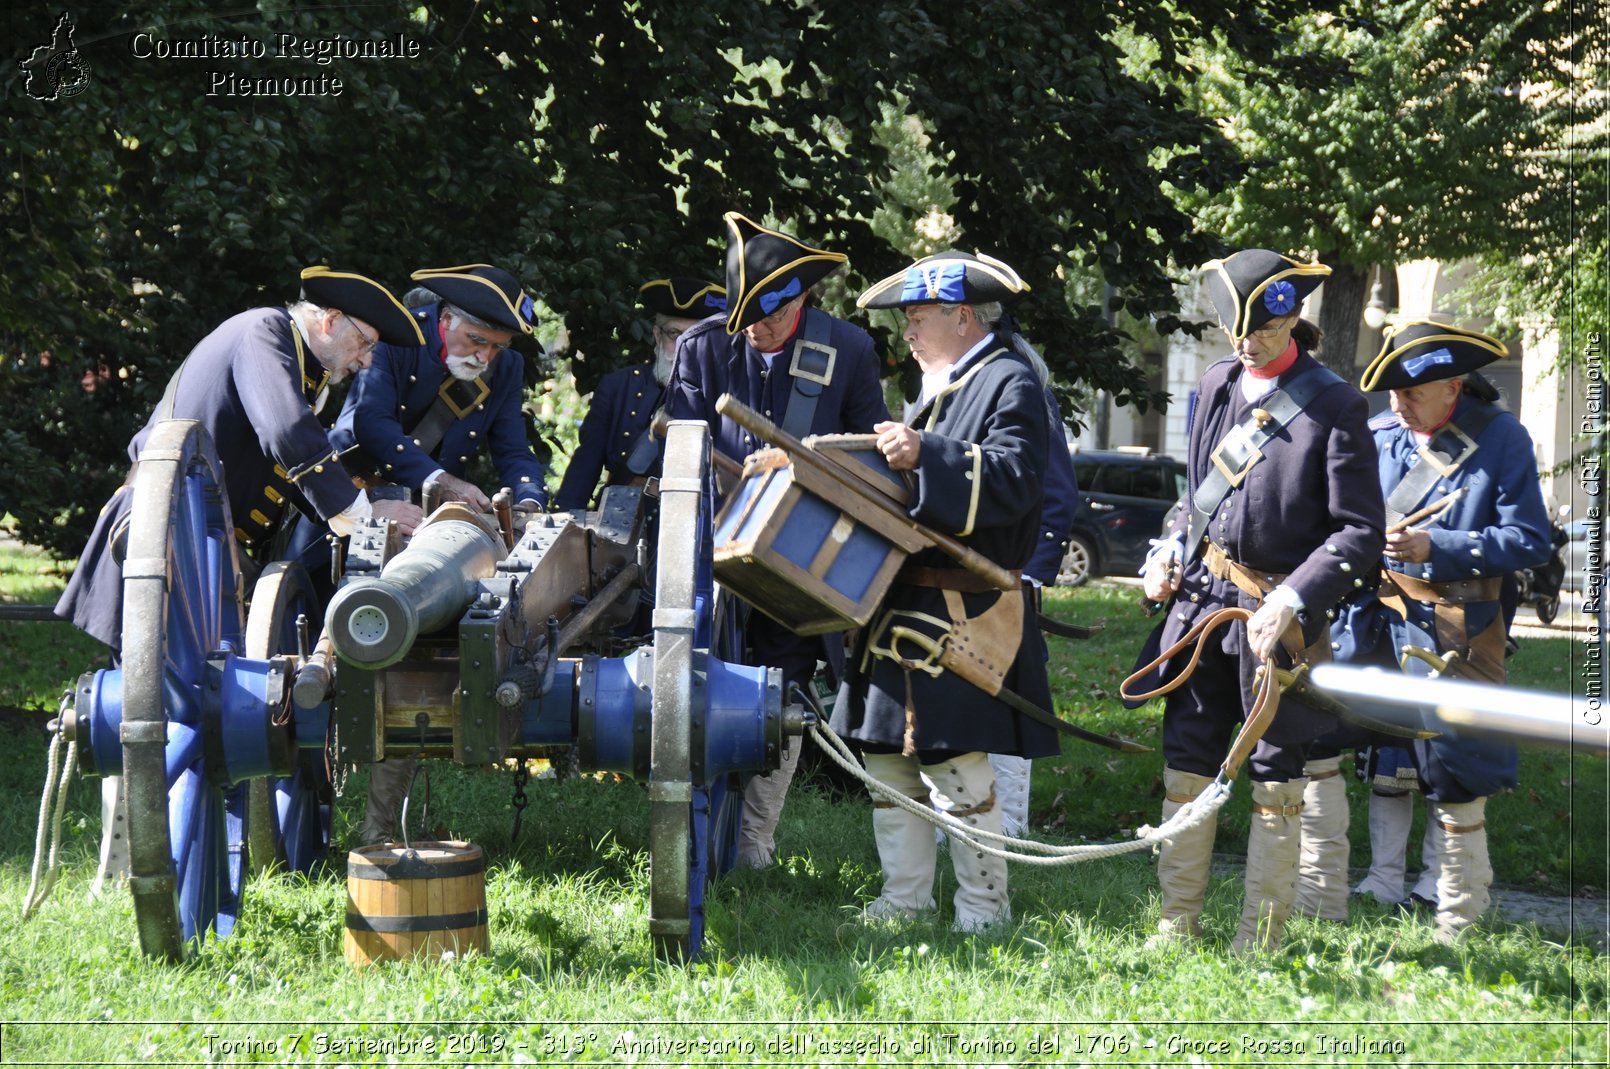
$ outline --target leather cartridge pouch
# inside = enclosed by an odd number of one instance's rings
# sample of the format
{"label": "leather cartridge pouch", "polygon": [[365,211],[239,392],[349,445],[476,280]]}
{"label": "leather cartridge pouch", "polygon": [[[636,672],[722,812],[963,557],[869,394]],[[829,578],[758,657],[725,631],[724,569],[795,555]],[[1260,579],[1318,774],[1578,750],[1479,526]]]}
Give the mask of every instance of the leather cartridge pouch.
{"label": "leather cartridge pouch", "polygon": [[939,661],[941,665],[990,695],[997,694],[1001,689],[1007,672],[1015,661],[1023,634],[1024,598],[1021,593],[1002,594],[992,606],[976,617],[967,617],[960,591],[944,590],[944,599],[953,622],[949,637]]}

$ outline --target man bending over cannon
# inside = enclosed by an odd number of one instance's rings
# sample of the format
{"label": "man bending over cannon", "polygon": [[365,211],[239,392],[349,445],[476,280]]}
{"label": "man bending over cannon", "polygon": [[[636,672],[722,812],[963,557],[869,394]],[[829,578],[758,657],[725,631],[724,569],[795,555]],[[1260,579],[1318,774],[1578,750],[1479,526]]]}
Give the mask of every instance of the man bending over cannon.
{"label": "man bending over cannon", "polygon": [[[878,446],[892,469],[914,473],[911,518],[945,533],[1004,568],[1021,569],[1037,545],[1050,431],[1043,382],[1017,347],[1022,339],[999,327],[1003,301],[1028,289],[1011,268],[988,257],[948,251],[922,260],[861,294],[860,307],[906,309],[905,339],[923,373],[923,391],[909,423],[878,423]],[[988,753],[1044,758],[1061,751],[1056,733],[925,655],[951,632],[972,631],[972,638],[1001,653],[1004,687],[1042,709],[1052,709],[1045,654],[1027,592],[1003,593],[932,548],[909,558],[864,635],[833,712],[832,728],[859,747],[870,775],[920,802],[987,832],[1000,833],[1003,819]],[[885,918],[909,917],[934,908],[935,838],[923,816],[876,800],[872,822],[885,883],[866,913]],[[957,881],[954,928],[974,932],[1009,917],[1006,862],[954,841],[950,852]]]}
{"label": "man bending over cannon", "polygon": [[[516,507],[541,507],[546,503],[545,468],[529,448],[521,406],[524,379],[520,354],[508,347],[515,334],[533,331],[533,303],[510,273],[488,264],[416,270],[410,277],[438,300],[411,309],[424,343],[379,347],[371,366],[357,376],[330,439],[343,454],[356,447],[356,463],[379,480],[405,486],[420,498],[432,487],[480,512],[492,509],[488,494],[464,478],[469,461],[483,446],[489,450],[501,480],[513,490]],[[416,763],[411,759],[393,759],[372,765],[366,815],[359,834],[362,843],[387,842],[395,833],[396,820]]]}
{"label": "man bending over cannon", "polygon": [[[665,404],[671,419],[700,419],[710,424],[714,450],[737,462],[766,444],[715,410],[718,399],[728,392],[798,439],[817,434],[870,433],[877,422],[887,419],[872,340],[865,331],[807,304],[813,285],[848,260],[843,254],[810,248],[788,235],[759,226],[737,213],[728,213],[727,289],[730,314],[706,319],[683,334]],[[751,613],[746,630],[747,664],[780,667],[785,683],[807,688],[820,658],[838,672],[844,656],[840,635],[800,636],[761,613]],[[738,862],[749,867],[767,866],[774,860],[774,834],[799,757],[799,740],[790,740],[780,770],[751,778],[746,786]]]}
{"label": "man bending over cannon", "polygon": [[[262,562],[287,504],[343,535],[370,515],[393,519],[409,532],[423,518],[420,509],[406,502],[369,500],[336,458],[316,414],[329,385],[368,365],[379,342],[416,345],[422,340],[412,318],[387,288],[363,276],[316,266],[301,272],[302,297],[290,307],[257,308],[234,316],[202,339],[174,373],[156,410],[129,444],[129,457],[135,464],[157,423],[169,419],[199,420],[222,466],[222,478],[239,542]],[[105,506],[55,612],[119,653],[122,645],[122,541],[128,529],[133,468],[130,477]],[[122,778],[109,776],[103,783],[104,830],[101,877],[125,867],[127,859],[110,852]]]}

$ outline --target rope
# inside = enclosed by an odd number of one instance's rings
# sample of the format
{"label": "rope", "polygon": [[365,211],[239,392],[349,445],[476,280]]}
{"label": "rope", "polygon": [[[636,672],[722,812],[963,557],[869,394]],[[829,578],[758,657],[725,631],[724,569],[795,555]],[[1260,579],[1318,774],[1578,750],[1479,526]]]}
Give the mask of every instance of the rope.
{"label": "rope", "polygon": [[[72,770],[76,765],[76,739],[67,745],[65,762],[61,762],[63,737],[59,731],[53,734],[47,754],[47,776],[42,795],[30,884],[22,911],[22,919],[28,920],[50,896],[58,877],[62,826],[66,808]],[[46,861],[47,828],[49,837],[48,866],[41,878],[41,869]]]}
{"label": "rope", "polygon": [[977,828],[914,800],[868,774],[849,747],[822,719],[808,729],[821,750],[842,768],[865,784],[871,793],[945,830],[958,842],[977,851],[1012,862],[1032,865],[1059,866],[1117,856],[1155,847],[1194,826],[1216,817],[1218,811],[1229,798],[1232,782],[1222,774],[1192,802],[1185,804],[1162,827],[1143,826],[1136,830],[1136,840],[1099,844],[1059,845],[1018,838]]}

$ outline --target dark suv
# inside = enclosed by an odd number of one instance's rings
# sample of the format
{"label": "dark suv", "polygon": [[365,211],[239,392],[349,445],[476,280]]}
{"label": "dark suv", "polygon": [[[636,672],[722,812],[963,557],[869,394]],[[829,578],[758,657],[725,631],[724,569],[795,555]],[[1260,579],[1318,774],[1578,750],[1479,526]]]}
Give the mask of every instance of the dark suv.
{"label": "dark suv", "polygon": [[1058,578],[1058,585],[1078,586],[1097,575],[1136,575],[1148,551],[1150,540],[1159,536],[1165,516],[1186,492],[1186,469],[1182,461],[1141,448],[1122,448],[1112,451],[1074,451],[1072,455],[1080,496],[1068,547]]}

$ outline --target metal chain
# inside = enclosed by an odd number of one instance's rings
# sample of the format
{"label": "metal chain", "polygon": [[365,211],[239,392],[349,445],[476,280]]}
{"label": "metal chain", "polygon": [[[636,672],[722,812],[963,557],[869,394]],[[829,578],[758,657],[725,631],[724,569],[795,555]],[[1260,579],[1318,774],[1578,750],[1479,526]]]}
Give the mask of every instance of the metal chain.
{"label": "metal chain", "polygon": [[514,771],[514,780],[513,805],[515,814],[511,834],[511,844],[518,840],[522,826],[523,814],[528,804],[528,800],[524,790],[526,784],[529,778],[529,772],[525,759],[518,759]]}

